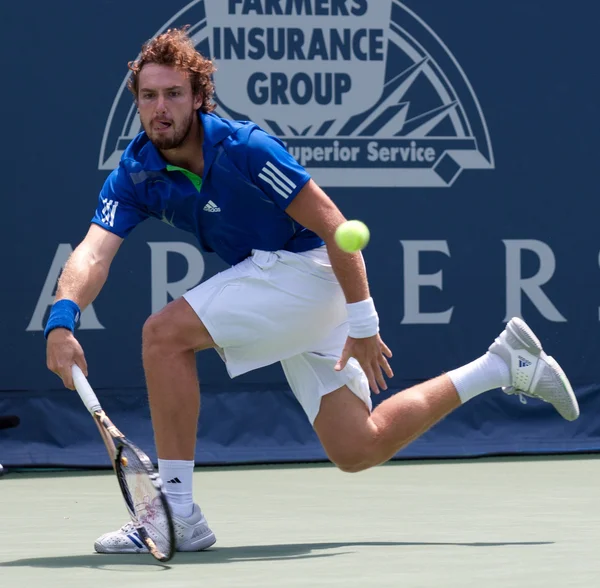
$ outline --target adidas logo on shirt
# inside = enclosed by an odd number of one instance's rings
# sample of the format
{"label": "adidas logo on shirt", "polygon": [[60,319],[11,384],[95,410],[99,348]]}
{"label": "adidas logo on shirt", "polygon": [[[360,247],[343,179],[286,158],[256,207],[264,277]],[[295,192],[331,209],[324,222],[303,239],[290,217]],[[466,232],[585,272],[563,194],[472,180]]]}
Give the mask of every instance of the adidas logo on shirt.
{"label": "adidas logo on shirt", "polygon": [[204,206],[203,210],[207,212],[208,212],[216,213],[221,212],[220,206],[219,208],[212,200],[209,200],[207,204]]}
{"label": "adidas logo on shirt", "polygon": [[176,477],[172,479],[167,481],[167,484],[181,484],[180,478]]}

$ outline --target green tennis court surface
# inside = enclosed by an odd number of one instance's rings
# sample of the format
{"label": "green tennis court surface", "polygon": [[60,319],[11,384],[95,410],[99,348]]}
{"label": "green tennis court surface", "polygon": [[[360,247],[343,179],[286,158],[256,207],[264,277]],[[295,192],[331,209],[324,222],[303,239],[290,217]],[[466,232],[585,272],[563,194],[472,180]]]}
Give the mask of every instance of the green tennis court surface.
{"label": "green tennis court surface", "polygon": [[178,554],[166,566],[145,555],[100,555],[93,552],[93,540],[104,532],[118,528],[125,522],[126,512],[112,472],[10,474],[0,480],[0,587],[103,587],[116,583],[128,586],[211,587],[380,587],[384,586],[465,588],[550,587],[594,587],[600,582],[599,463],[594,456],[577,457],[393,463],[357,475],[342,474],[331,466],[239,467],[196,469],[195,494],[219,540],[207,553]]}

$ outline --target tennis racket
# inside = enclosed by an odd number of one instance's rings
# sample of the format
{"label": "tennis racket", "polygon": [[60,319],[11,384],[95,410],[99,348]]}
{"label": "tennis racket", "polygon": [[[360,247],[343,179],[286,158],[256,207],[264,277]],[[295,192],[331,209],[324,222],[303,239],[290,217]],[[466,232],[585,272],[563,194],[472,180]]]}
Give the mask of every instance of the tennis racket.
{"label": "tennis racket", "polygon": [[125,503],[132,522],[141,540],[151,554],[160,561],[169,561],[175,553],[175,535],[172,514],[163,489],[163,484],[147,455],[123,435],[114,425],[103,410],[96,395],[82,371],[77,365],[72,365],[72,373],[75,387],[84,404],[95,420],[112,462]]}

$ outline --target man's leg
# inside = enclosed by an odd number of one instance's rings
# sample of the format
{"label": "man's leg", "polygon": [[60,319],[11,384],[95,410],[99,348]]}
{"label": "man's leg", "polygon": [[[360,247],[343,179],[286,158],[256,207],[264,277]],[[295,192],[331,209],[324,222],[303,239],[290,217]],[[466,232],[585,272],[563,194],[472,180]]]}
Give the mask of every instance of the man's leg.
{"label": "man's leg", "polygon": [[[203,324],[184,298],[172,302],[159,312],[148,319],[143,327],[143,359],[159,465],[159,470],[174,516],[178,551],[197,551],[210,547],[216,540],[200,509],[193,501],[192,484],[197,425],[200,405],[199,385],[195,360],[195,351],[214,347],[214,342]],[[126,524],[120,530],[102,535],[95,543],[95,550],[101,553],[137,553],[146,551],[131,524]]]}
{"label": "man's leg", "polygon": [[491,389],[505,387],[506,393],[519,393],[541,399],[554,405],[561,415],[568,420],[574,420],[580,414],[577,402],[567,379],[555,360],[544,353],[536,337],[522,320],[513,319],[484,356],[463,367],[394,395],[380,405],[370,414],[364,403],[345,386],[323,397],[319,412],[314,422],[314,427],[330,459],[342,470],[352,472],[360,471],[387,461],[403,447],[418,437],[463,403],[477,395]]}
{"label": "man's leg", "polygon": [[185,299],[179,298],[149,318],[144,325],[142,337],[143,360],[159,467],[159,473],[165,485],[171,506],[176,515],[189,518],[194,512],[192,484],[197,429],[200,407],[200,394],[195,355],[196,351],[214,347],[214,341],[201,321]]}
{"label": "man's leg", "polygon": [[199,383],[194,352],[215,347],[214,341],[201,321],[185,299],[180,298],[149,318],[143,328],[142,344],[143,360],[157,451],[159,458],[165,460],[194,460],[197,426],[200,407]]}
{"label": "man's leg", "polygon": [[381,404],[370,414],[363,401],[345,386],[323,397],[321,401],[321,408],[314,424],[315,430],[328,456],[342,471],[357,472],[388,461],[403,447],[421,435],[433,425],[442,419],[461,404],[456,390],[447,374],[408,389],[389,398]]}

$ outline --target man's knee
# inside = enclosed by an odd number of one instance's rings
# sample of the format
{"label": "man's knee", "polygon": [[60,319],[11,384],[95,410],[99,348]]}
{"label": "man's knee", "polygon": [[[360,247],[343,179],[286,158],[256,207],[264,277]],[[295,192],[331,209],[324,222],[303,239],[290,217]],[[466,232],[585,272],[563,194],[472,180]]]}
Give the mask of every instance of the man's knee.
{"label": "man's knee", "polygon": [[345,473],[357,473],[368,469],[376,465],[376,449],[375,440],[366,440],[358,447],[354,444],[354,448],[339,449],[329,455],[330,459],[338,469]]}
{"label": "man's knee", "polygon": [[142,331],[142,344],[145,352],[156,349],[165,347],[169,347],[174,337],[171,326],[164,315],[159,312],[148,317],[143,326]]}
{"label": "man's knee", "polygon": [[178,299],[156,313],[152,314],[144,323],[142,331],[142,345],[145,354],[172,352],[176,353],[209,348],[214,346],[214,342],[202,322],[184,299]]}
{"label": "man's knee", "polygon": [[329,458],[342,472],[355,473],[368,469],[377,463],[380,441],[379,431],[370,417],[369,410],[364,401],[353,393],[348,387],[345,386],[322,397],[319,412],[314,423],[315,430]]}
{"label": "man's knee", "polygon": [[364,471],[372,466],[370,462],[366,462],[359,460],[351,460],[339,463],[333,462],[339,470],[345,473],[358,473]]}

